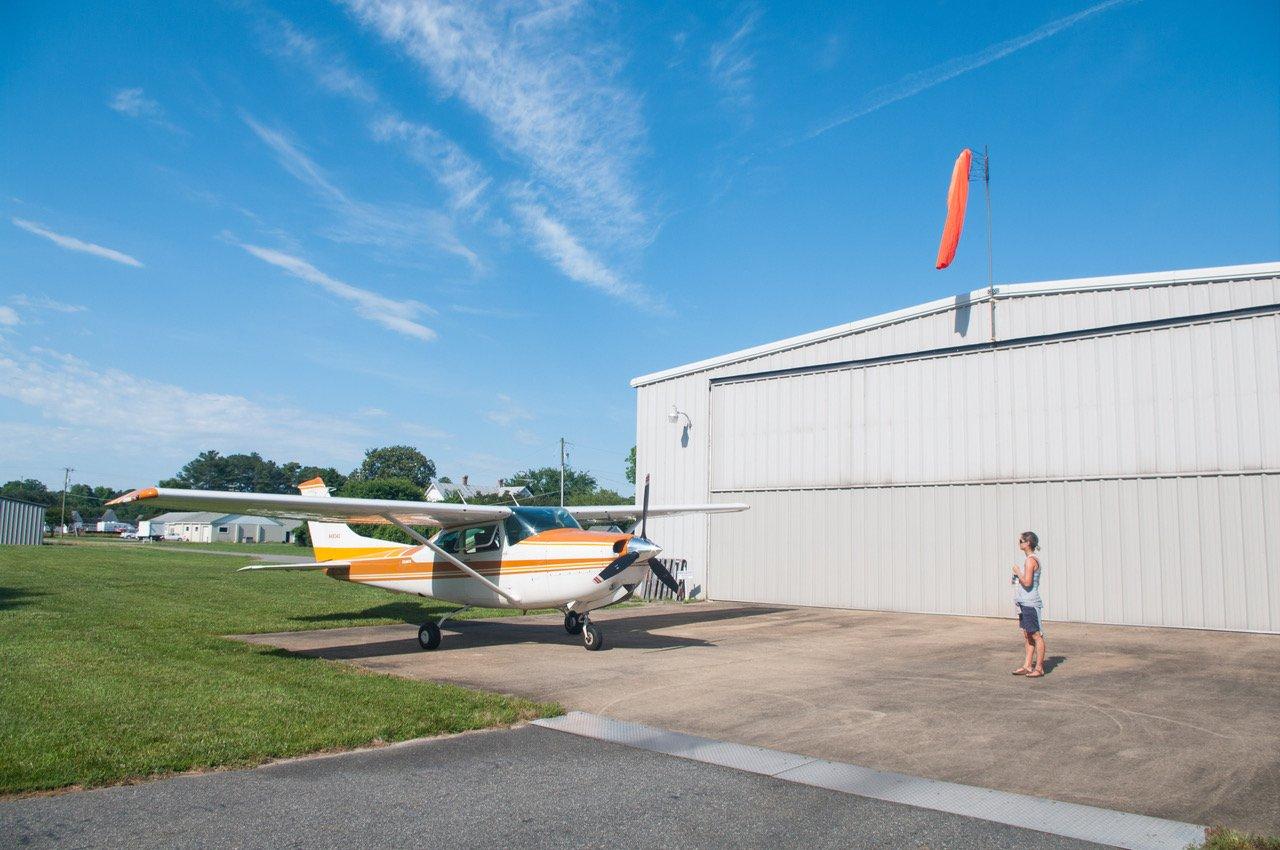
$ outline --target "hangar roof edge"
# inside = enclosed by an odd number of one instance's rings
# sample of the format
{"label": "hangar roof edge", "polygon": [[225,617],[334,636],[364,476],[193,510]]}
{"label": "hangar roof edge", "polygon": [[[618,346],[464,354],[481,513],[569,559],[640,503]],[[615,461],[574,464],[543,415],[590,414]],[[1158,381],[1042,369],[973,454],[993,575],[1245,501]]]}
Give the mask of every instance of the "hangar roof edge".
{"label": "hangar roof edge", "polygon": [[[806,345],[936,312],[954,306],[959,298],[968,295],[970,304],[980,303],[988,299],[988,289],[984,287],[967,293],[960,293],[910,307],[884,313],[847,323],[639,376],[631,380],[630,385],[635,388]],[[1015,295],[1019,296],[1174,284],[1183,282],[1225,280],[1280,275],[1280,261],[1133,274],[996,285],[997,297]]]}

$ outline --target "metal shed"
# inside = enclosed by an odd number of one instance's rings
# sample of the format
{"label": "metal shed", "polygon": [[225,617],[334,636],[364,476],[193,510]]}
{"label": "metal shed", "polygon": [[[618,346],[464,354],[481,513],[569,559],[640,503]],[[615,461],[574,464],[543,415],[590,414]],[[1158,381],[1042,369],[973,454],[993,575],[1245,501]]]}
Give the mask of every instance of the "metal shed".
{"label": "metal shed", "polygon": [[[1280,262],[1221,268],[999,286],[993,296],[985,289],[637,378],[637,460],[640,473],[652,473],[655,501],[744,501],[753,506],[746,514],[651,520],[651,536],[690,565],[689,583],[716,599],[918,612],[1005,616],[1011,611],[1009,577],[1018,532],[1030,528],[1042,536],[1046,619],[1278,632],[1280,624]],[[673,405],[689,418],[668,419]]]}
{"label": "metal shed", "polygon": [[45,506],[32,502],[4,497],[0,497],[0,545],[38,545],[42,544],[45,512]]}

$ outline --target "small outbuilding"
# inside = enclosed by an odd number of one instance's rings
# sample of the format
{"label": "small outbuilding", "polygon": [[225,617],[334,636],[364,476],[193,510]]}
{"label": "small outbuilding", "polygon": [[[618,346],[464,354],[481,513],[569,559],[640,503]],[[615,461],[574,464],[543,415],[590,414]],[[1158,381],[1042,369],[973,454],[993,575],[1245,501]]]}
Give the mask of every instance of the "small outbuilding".
{"label": "small outbuilding", "polygon": [[273,518],[245,515],[195,511],[191,512],[169,512],[145,521],[148,536],[158,534],[167,539],[191,542],[278,543],[293,543],[294,533],[301,523],[297,520]]}
{"label": "small outbuilding", "polygon": [[45,506],[37,503],[0,496],[0,545],[40,545],[42,541],[45,512]]}

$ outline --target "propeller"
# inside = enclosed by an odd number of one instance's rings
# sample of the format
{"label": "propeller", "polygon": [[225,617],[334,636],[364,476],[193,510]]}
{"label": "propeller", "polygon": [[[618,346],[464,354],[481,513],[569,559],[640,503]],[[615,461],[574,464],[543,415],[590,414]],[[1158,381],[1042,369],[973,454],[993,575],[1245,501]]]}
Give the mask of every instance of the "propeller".
{"label": "propeller", "polygon": [[[640,534],[632,538],[628,546],[631,551],[617,558],[605,567],[594,579],[594,583],[601,583],[624,571],[646,552],[661,550],[647,539],[646,535],[650,480],[647,474],[644,487],[640,528]],[[658,579],[674,593],[679,593],[679,584],[665,567],[653,556],[647,562],[649,568]]]}

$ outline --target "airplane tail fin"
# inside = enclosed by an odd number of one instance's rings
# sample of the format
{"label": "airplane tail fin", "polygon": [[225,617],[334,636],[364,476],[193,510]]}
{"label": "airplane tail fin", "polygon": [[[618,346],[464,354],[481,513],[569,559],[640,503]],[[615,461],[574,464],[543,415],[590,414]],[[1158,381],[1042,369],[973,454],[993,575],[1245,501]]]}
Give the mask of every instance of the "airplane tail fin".
{"label": "airplane tail fin", "polygon": [[[309,521],[308,526],[314,553],[318,562],[349,559],[355,557],[406,548],[404,544],[360,535],[343,523]],[[302,495],[329,498],[329,490],[321,478],[317,477],[297,485]]]}

